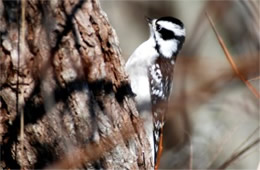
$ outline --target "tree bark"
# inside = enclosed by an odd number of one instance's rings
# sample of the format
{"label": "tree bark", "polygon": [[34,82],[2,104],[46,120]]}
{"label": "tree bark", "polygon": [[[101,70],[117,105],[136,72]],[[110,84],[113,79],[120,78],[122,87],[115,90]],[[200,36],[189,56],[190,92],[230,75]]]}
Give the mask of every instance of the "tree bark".
{"label": "tree bark", "polygon": [[12,168],[32,169],[39,168],[65,168],[144,169],[152,169],[152,163],[148,142],[132,97],[133,95],[127,80],[115,31],[111,27],[105,14],[101,9],[99,3],[94,0],[89,1],[79,0],[53,1],[38,0],[14,1],[2,0],[0,4],[0,69],[1,73],[0,82],[0,133],[1,155],[1,168],[7,169]]}

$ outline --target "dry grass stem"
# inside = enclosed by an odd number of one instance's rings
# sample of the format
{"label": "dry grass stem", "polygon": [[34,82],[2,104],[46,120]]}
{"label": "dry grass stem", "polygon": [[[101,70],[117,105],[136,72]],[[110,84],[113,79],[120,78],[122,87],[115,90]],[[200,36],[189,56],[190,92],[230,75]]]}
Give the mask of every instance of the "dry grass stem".
{"label": "dry grass stem", "polygon": [[260,79],[260,76],[247,80],[250,81],[255,81]]}
{"label": "dry grass stem", "polygon": [[238,153],[238,150],[242,148],[256,133],[256,132],[260,132],[259,131],[260,126],[259,126],[244,140],[246,141],[244,141],[233,151],[232,155],[236,153],[237,151]]}
{"label": "dry grass stem", "polygon": [[225,169],[235,161],[247,151],[254,147],[256,145],[260,142],[260,138],[258,138],[252,142],[247,146],[243,149],[235,154],[234,154],[226,161],[217,169]]}
{"label": "dry grass stem", "polygon": [[211,169],[213,164],[214,164],[216,160],[225,147],[226,145],[230,140],[233,136],[236,131],[237,131],[239,127],[237,125],[237,127],[233,129],[230,133],[227,134],[222,138],[226,140],[222,140],[222,141],[219,147],[216,148],[218,148],[215,154],[214,155],[213,159],[212,160],[207,166],[208,168],[206,169]]}
{"label": "dry grass stem", "polygon": [[237,160],[237,162],[239,162],[246,158],[255,152],[259,152],[259,150],[257,149],[253,150],[252,150],[240,156]]}
{"label": "dry grass stem", "polygon": [[246,84],[249,89],[258,99],[260,98],[260,94],[249,81],[245,79],[245,78],[239,70],[237,66],[233,60],[232,57],[229,52],[223,40],[222,39],[222,38],[217,31],[215,26],[212,20],[207,12],[206,13],[206,14],[210,23],[217,38],[227,58],[233,70],[240,79]]}

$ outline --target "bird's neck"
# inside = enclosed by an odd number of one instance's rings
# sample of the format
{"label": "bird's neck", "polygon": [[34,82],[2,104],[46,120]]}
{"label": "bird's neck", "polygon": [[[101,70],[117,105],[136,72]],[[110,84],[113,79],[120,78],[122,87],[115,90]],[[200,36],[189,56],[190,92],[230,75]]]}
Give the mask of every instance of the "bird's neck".
{"label": "bird's neck", "polygon": [[168,59],[170,59],[175,56],[177,55],[178,51],[178,43],[180,43],[176,40],[175,39],[171,40],[164,40],[160,38],[158,39],[159,38],[155,39],[154,37],[155,44],[155,48],[160,55]]}

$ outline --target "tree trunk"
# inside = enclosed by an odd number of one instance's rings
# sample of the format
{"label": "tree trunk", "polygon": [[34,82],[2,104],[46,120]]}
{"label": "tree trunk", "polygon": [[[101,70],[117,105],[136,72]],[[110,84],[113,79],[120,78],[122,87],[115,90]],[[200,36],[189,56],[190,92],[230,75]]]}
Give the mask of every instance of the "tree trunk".
{"label": "tree trunk", "polygon": [[89,168],[120,169],[124,168],[133,169],[149,169],[153,166],[149,151],[149,144],[134,104],[132,97],[132,93],[123,68],[123,63],[115,32],[111,27],[106,16],[102,11],[99,3],[94,0],[74,0],[58,1],[32,0],[14,1],[2,0],[0,4],[0,69],[1,73],[0,82],[0,133],[1,155],[1,167],[6,169],[13,168],[31,169],[40,168]]}

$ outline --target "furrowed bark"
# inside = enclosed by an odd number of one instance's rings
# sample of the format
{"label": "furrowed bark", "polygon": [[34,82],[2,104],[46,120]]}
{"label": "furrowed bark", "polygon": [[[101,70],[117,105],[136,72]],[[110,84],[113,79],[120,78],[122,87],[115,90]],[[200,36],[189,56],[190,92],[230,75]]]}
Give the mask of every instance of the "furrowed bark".
{"label": "furrowed bark", "polygon": [[[23,6],[20,1],[6,1],[0,1],[0,92],[0,133],[1,155],[1,167],[5,169],[14,168],[30,169],[41,168],[89,168],[120,169],[124,168],[131,169],[150,169],[152,165],[149,153],[149,144],[147,140],[132,97],[132,93],[123,68],[123,63],[116,35],[105,14],[101,9],[99,3],[94,0],[45,1],[35,0],[26,0]],[[20,15],[23,7],[25,11],[25,20]],[[22,123],[21,118],[24,122],[24,129],[20,132]]]}

